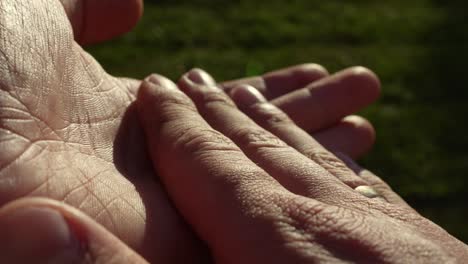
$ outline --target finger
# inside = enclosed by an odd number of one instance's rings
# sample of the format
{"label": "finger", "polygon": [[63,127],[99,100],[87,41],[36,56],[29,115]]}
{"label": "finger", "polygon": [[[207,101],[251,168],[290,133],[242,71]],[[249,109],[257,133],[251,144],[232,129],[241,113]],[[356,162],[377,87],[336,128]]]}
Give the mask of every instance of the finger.
{"label": "finger", "polygon": [[337,122],[344,117],[357,111],[374,101],[378,96],[380,92],[380,84],[376,75],[367,69],[360,67],[355,67],[322,79],[301,90],[297,90],[293,92],[275,99],[271,102],[281,109],[300,127],[307,131],[316,131],[327,127]]}
{"label": "finger", "polygon": [[70,20],[73,30],[75,36],[75,40],[81,44],[90,44],[104,41],[130,31],[136,24],[142,15],[143,7],[143,0],[95,0],[91,1],[81,0],[61,0],[63,6]]}
{"label": "finger", "polygon": [[352,159],[343,153],[336,153],[337,156],[351,169],[357,174],[368,182],[371,187],[379,193],[379,195],[383,197],[386,201],[393,204],[397,204],[405,207],[414,211],[414,209],[410,206],[396,193],[392,189],[387,183],[373,173],[365,169],[360,166]]}
{"label": "finger", "polygon": [[326,69],[320,65],[310,63],[308,64],[302,64],[270,72],[263,75],[236,80],[224,82],[221,85],[227,93],[228,92],[235,87],[242,84],[247,84],[252,86],[259,90],[267,99],[272,99],[304,87],[312,83],[329,75]]}
{"label": "finger", "polygon": [[237,246],[240,242],[252,243],[245,240],[245,233],[233,232],[241,226],[246,227],[246,232],[253,231],[259,224],[260,219],[253,219],[254,216],[269,210],[277,210],[271,204],[277,196],[287,192],[274,179],[245,156],[239,148],[229,139],[209,126],[199,114],[190,99],[184,94],[170,81],[160,76],[154,75],[144,81],[139,91],[137,102],[140,118],[147,137],[149,149],[155,167],[175,205],[196,231],[212,248],[223,246],[230,247],[234,242]]}
{"label": "finger", "polygon": [[0,209],[0,263],[14,263],[18,264],[41,263],[113,263],[117,264],[122,263],[148,263],[112,234],[97,223],[81,212],[65,204],[52,200],[40,198],[28,198],[11,202]]}
{"label": "finger", "polygon": [[305,156],[309,158],[336,177],[344,183],[354,189],[359,186],[367,185],[367,183],[353,172],[340,160],[328,151],[306,132],[300,128],[283,112],[278,108],[271,104],[254,88],[248,85],[242,85],[235,88],[230,92],[233,99],[242,110],[254,121],[268,131],[272,133]]}
{"label": "finger", "polygon": [[326,201],[332,193],[346,192],[346,186],[327,171],[306,157],[287,145],[277,137],[260,127],[248,117],[237,109],[235,105],[221,89],[217,88],[211,77],[205,71],[194,69],[182,77],[178,85],[195,103],[200,113],[210,125],[234,141],[248,157],[262,168],[289,190],[294,193],[315,198],[321,201]]}
{"label": "finger", "polygon": [[333,126],[323,130],[313,133],[313,137],[322,145],[331,152],[340,152],[345,154],[354,159],[361,157],[369,151],[373,145],[375,140],[375,131],[372,125],[364,118],[357,116],[348,116],[341,120]]}

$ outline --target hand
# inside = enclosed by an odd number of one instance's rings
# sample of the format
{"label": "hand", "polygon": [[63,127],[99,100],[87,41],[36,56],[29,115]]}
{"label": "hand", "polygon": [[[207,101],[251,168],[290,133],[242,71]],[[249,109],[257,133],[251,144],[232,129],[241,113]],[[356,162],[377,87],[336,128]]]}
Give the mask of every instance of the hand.
{"label": "hand", "polygon": [[0,60],[0,205],[25,196],[41,196],[63,201],[81,210],[152,262],[160,261],[187,262],[205,259],[203,247],[171,205],[159,182],[155,180],[155,175],[146,155],[142,132],[136,119],[134,108],[130,106],[140,82],[135,80],[116,78],[106,73],[95,60],[76,43],[68,19],[60,2],[55,0],[19,1],[0,1],[0,38],[2,42]]}
{"label": "hand", "polygon": [[402,201],[388,186],[380,184],[378,191],[371,187],[379,180],[374,176],[360,177],[293,123],[281,110],[270,104],[252,87],[242,86],[234,89],[231,94],[252,119],[238,110],[234,104],[215,84],[209,75],[199,70],[194,70],[182,77],[177,86],[166,79],[153,75],[144,82],[138,96],[138,108],[148,141],[153,163],[174,203],[184,217],[209,247],[216,263],[314,263],[320,261],[334,262],[341,261],[377,263],[446,263],[461,262],[468,257],[468,247],[436,225],[418,214]]}
{"label": "hand", "polygon": [[[22,1],[13,0],[0,2],[0,66],[0,206],[24,196],[41,196],[63,201],[81,210],[152,262],[192,262],[203,261],[207,258],[205,248],[193,234],[171,204],[159,181],[155,177],[151,163],[146,154],[143,132],[138,124],[136,113],[132,103],[140,81],[114,77],[106,73],[95,60],[78,45],[61,2],[53,0]],[[307,86],[307,82],[315,80],[309,74],[316,71],[307,66],[300,66],[264,76],[266,90],[277,90],[275,83],[283,83],[286,91]],[[355,74],[352,69],[347,73],[324,78],[315,90],[325,94],[325,89],[335,89],[343,91],[349,86],[345,80],[360,79],[371,74]],[[352,88],[357,93],[378,90],[375,86],[364,86],[363,90]],[[84,43],[107,38],[105,34],[98,37],[83,37]],[[340,125],[330,128],[330,138],[339,131],[343,132],[360,130],[339,130]],[[71,6],[67,8],[69,17],[75,18],[78,11]],[[307,81],[291,85],[297,76],[303,76]],[[73,29],[79,31],[79,23],[72,19]],[[101,17],[112,17],[113,9],[106,9],[109,13]],[[339,114],[345,116],[356,109],[350,109]],[[97,22],[96,28],[102,28],[102,22]],[[311,130],[325,128],[320,125]],[[77,8],[81,2],[73,2]],[[296,98],[293,91],[290,98]],[[344,104],[358,106],[351,102]]]}
{"label": "hand", "polygon": [[84,263],[88,264],[97,263],[129,264],[127,263],[142,264],[148,263],[100,225],[78,210],[57,201],[40,198],[28,198],[11,202],[0,209],[0,263],[31,264],[31,263],[40,264],[60,263],[75,264]]}

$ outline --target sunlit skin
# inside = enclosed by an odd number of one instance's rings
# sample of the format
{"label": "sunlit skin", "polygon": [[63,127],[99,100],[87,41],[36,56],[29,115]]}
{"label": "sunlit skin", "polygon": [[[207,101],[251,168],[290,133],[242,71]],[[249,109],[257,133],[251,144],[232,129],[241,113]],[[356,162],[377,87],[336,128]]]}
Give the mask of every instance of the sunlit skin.
{"label": "sunlit skin", "polygon": [[205,71],[193,70],[181,78],[177,86],[161,76],[154,75],[148,78],[140,90],[138,98],[139,113],[146,133],[154,165],[175,205],[210,249],[216,263],[336,263],[340,262],[363,263],[464,263],[468,257],[468,247],[435,224],[421,216],[410,207],[378,177],[356,165],[352,160],[342,155],[342,160],[326,150],[302,129],[298,127],[278,108],[269,103],[252,86],[240,86],[231,91],[233,101],[221,90],[217,88],[213,79]]}
{"label": "sunlit skin", "polygon": [[[88,6],[79,1],[66,1],[66,13],[61,2],[54,0],[40,0],[30,1],[0,1],[0,206],[24,196],[40,196],[62,201],[82,211],[152,262],[194,262],[207,260],[207,250],[173,207],[154,170],[147,154],[143,131],[140,126],[133,102],[141,81],[110,76],[93,58],[81,48],[80,43],[94,43],[126,31],[136,23],[141,13],[141,1],[117,1],[130,4],[129,20],[122,18],[119,12],[96,1],[87,1]],[[225,83],[226,90],[239,83],[251,83],[268,95],[296,121],[311,133],[315,131],[326,147],[356,157],[366,152],[372,144],[374,136],[372,126],[362,118],[344,118],[370,103],[379,95],[379,84],[372,72],[359,68],[349,69],[329,77],[322,67],[308,64],[290,68],[252,79]],[[318,114],[313,102],[320,102],[336,110],[329,117]],[[333,138],[349,137],[356,145],[349,145]],[[297,112],[295,101],[306,113]],[[356,98],[347,96],[351,90]],[[310,120],[318,116],[321,120]],[[109,23],[118,20],[123,23]],[[117,27],[105,31],[110,26]],[[107,18],[104,22],[98,18]],[[311,108],[303,107],[310,104]]]}

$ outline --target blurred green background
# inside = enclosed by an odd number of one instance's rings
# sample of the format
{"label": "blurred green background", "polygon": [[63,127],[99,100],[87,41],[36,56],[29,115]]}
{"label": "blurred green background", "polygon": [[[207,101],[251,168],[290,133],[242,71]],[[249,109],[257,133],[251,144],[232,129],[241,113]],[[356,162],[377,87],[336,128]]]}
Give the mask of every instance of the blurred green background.
{"label": "blurred green background", "polygon": [[468,151],[467,123],[468,111],[468,69],[465,64],[468,60],[468,2],[459,0],[394,0],[378,1],[362,0],[346,1],[288,0],[236,0],[162,0],[146,1],[144,18],[134,31],[112,42],[88,48],[111,74],[141,78],[154,71],[175,79],[194,65],[208,70],[219,80],[231,79],[305,62],[314,62],[324,65],[331,72],[353,65],[363,65],[372,69],[380,76],[383,84],[383,95],[379,101],[361,113],[375,125],[378,134],[375,149],[361,162],[386,180],[406,199],[424,215],[441,225],[463,241],[468,242],[468,226],[463,222],[467,216],[468,190]]}

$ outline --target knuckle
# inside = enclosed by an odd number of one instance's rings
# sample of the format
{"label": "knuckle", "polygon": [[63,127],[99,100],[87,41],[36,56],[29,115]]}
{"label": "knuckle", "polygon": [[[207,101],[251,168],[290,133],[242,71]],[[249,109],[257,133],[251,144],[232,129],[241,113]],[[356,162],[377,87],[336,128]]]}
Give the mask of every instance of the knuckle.
{"label": "knuckle", "polygon": [[363,66],[357,66],[353,67],[349,70],[355,75],[364,75],[366,76],[370,74],[374,74],[371,70]]}
{"label": "knuckle", "polygon": [[193,104],[191,100],[182,94],[174,94],[170,97],[163,98],[160,102],[159,101],[161,109],[165,110],[169,110],[167,111],[170,112],[174,109],[183,109],[188,110],[192,112],[196,112],[196,108]]}
{"label": "knuckle", "polygon": [[291,200],[285,210],[290,228],[290,230],[298,234],[302,235],[303,239],[308,239],[306,240],[327,238],[332,239],[336,236],[345,237],[357,232],[365,232],[366,227],[365,219],[365,215],[359,215],[343,208],[325,204],[302,197],[298,197]]}
{"label": "knuckle", "polygon": [[321,149],[316,147],[306,150],[305,150],[303,154],[323,167],[328,170],[332,170],[349,171],[349,169],[342,160],[341,160],[331,153],[324,149]]}
{"label": "knuckle", "polygon": [[252,186],[252,191],[249,195],[249,204],[248,213],[251,218],[263,218],[273,223],[278,222],[283,222],[284,216],[282,212],[282,207],[284,203],[285,199],[284,193],[279,192],[272,190],[267,190],[259,185],[257,189],[254,184]]}
{"label": "knuckle", "polygon": [[370,88],[369,91],[374,91],[376,97],[380,94],[380,85],[381,87],[380,81],[377,75],[372,71],[367,68],[361,66],[357,66],[350,69],[350,75],[351,81],[362,86]]}
{"label": "knuckle", "polygon": [[262,129],[248,128],[241,128],[232,132],[232,136],[238,140],[241,144],[250,148],[283,148],[288,146],[277,137],[267,131]]}
{"label": "knuckle", "polygon": [[325,228],[325,226],[334,221],[332,219],[332,214],[326,210],[326,205],[299,197],[291,200],[287,206],[286,210],[288,217],[295,229],[304,233],[315,232],[312,229],[315,225]]}
{"label": "knuckle", "polygon": [[197,111],[192,101],[183,93],[175,89],[165,89],[161,87],[160,89],[155,89],[151,88],[151,83],[143,82],[140,92],[143,97],[143,101],[146,98],[151,98],[151,104],[159,108],[159,112],[163,113],[167,112],[171,112],[177,109],[184,108],[182,109],[193,111]]}
{"label": "knuckle", "polygon": [[166,124],[177,122],[182,119],[187,118],[191,115],[187,114],[196,114],[197,112],[196,108],[189,99],[182,96],[177,96],[169,98],[159,101],[159,107],[158,120],[159,126]]}
{"label": "knuckle", "polygon": [[153,73],[148,76],[145,79],[146,82],[150,82],[154,84],[158,84],[160,86],[170,88],[174,90],[176,90],[178,89],[176,85],[169,79],[164,76],[163,76],[159,74]]}
{"label": "knuckle", "polygon": [[207,153],[215,151],[238,151],[237,146],[230,140],[222,134],[216,130],[200,128],[196,127],[191,127],[180,131],[178,133],[177,141],[175,142],[176,148],[181,149],[185,152],[192,153]]}
{"label": "knuckle", "polygon": [[286,113],[281,110],[275,106],[269,103],[259,103],[261,104],[256,104],[251,107],[249,115],[254,115],[256,120],[261,123],[269,126],[288,125],[294,124],[293,122]]}
{"label": "knuckle", "polygon": [[208,107],[211,105],[213,105],[220,106],[218,105],[226,106],[232,108],[236,108],[235,104],[234,103],[225,93],[220,90],[221,91],[214,91],[206,92],[202,94],[202,100],[205,106]]}
{"label": "knuckle", "polygon": [[333,154],[324,149],[318,148],[312,148],[312,149],[304,151],[304,154],[309,158],[315,162],[326,170],[331,174],[340,180],[345,184],[353,188],[364,185],[369,185],[369,183],[364,179],[356,175],[342,160],[338,158]]}
{"label": "knuckle", "polygon": [[309,229],[308,225],[315,216],[319,214],[324,210],[323,206],[317,204],[313,204],[309,203],[303,199],[297,198],[291,200],[287,206],[285,210],[291,225],[297,230],[300,230],[303,234]]}

